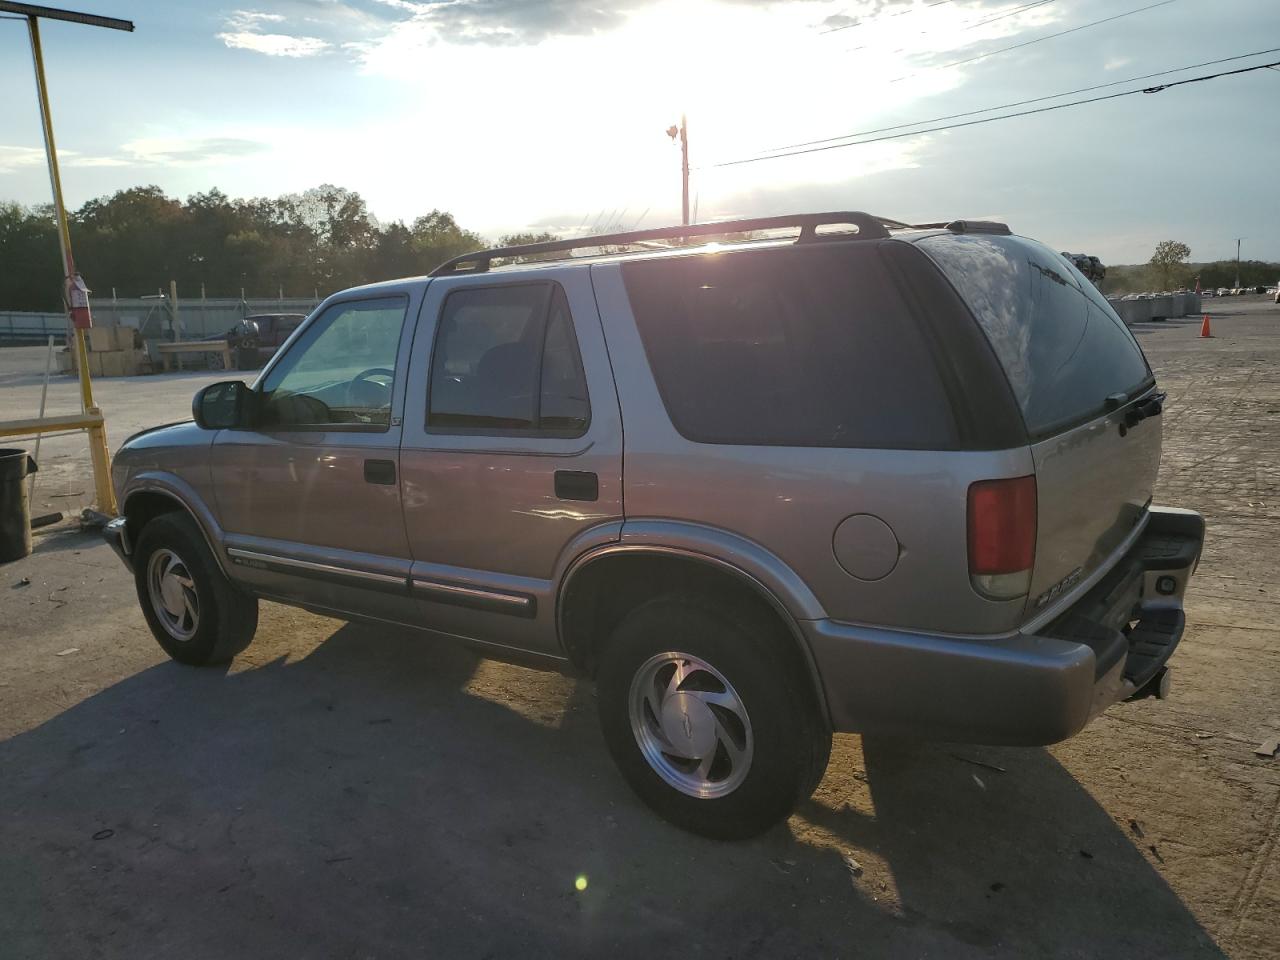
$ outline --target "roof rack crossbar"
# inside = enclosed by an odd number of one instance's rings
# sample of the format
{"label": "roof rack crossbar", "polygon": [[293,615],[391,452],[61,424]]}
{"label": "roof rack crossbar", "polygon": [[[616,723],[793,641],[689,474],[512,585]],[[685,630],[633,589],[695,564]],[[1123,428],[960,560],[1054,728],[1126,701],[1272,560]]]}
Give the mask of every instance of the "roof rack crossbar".
{"label": "roof rack crossbar", "polygon": [[475,251],[451,259],[433,270],[430,277],[488,272],[494,259],[521,257],[598,247],[631,245],[646,241],[676,239],[791,227],[801,228],[796,243],[822,240],[816,229],[821,226],[845,224],[857,226],[859,239],[883,239],[889,237],[887,226],[901,226],[895,221],[888,220],[863,212],[828,212],[820,213],[754,218],[599,235]]}

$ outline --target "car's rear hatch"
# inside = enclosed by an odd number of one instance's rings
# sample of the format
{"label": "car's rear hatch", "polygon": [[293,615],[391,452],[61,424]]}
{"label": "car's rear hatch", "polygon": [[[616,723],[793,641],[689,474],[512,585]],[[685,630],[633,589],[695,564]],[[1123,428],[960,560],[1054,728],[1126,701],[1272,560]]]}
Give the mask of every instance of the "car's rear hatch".
{"label": "car's rear hatch", "polygon": [[1037,538],[1033,572],[1024,616],[1028,619],[1052,608],[1056,599],[1111,561],[1144,516],[1151,499],[1160,459],[1161,429],[1153,376],[1135,339],[1098,291],[1064,258],[1030,239],[1000,234],[946,235],[924,238],[918,244],[936,261],[972,309],[1001,363],[1021,407],[1033,453],[1037,491]]}

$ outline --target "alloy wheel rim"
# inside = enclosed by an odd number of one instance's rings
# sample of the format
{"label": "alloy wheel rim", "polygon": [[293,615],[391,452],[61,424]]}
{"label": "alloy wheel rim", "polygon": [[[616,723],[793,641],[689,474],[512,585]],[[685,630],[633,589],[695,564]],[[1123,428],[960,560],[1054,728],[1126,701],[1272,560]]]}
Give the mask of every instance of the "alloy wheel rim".
{"label": "alloy wheel rim", "polygon": [[163,548],[154,552],[149,560],[147,577],[148,591],[153,610],[164,629],[172,637],[181,642],[187,642],[193,637],[199,627],[200,617],[199,601],[192,576],[185,562],[172,550]]}
{"label": "alloy wheel rim", "polygon": [[755,745],[750,720],[740,696],[722,673],[700,658],[681,652],[663,652],[652,657],[639,668],[632,679],[628,710],[634,737],[648,764],[665,782],[686,795],[706,799],[726,796],[740,786],[749,771]]}

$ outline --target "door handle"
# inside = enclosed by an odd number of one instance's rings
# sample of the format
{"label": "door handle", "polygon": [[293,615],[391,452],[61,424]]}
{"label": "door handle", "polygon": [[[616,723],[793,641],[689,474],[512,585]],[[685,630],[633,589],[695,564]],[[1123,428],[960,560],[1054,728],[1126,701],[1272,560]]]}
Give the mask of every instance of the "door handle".
{"label": "door handle", "polygon": [[561,500],[594,501],[599,500],[599,486],[597,473],[592,472],[559,470],[554,473],[555,496]]}
{"label": "door handle", "polygon": [[396,481],[396,471],[395,462],[391,460],[370,459],[364,461],[364,478],[367,483],[382,485],[394,485]]}

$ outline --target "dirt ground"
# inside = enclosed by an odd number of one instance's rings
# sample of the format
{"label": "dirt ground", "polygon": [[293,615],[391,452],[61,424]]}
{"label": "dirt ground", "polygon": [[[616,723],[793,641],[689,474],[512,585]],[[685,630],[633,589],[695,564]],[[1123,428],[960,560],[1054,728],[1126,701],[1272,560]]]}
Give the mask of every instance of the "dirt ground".
{"label": "dirt ground", "polygon": [[[1280,734],[1280,585],[1270,580],[1280,558],[1280,308],[1258,300],[1209,301],[1216,339],[1198,340],[1198,319],[1145,325],[1137,332],[1169,397],[1158,502],[1201,509],[1210,521],[1206,553],[1189,595],[1189,630],[1176,657],[1172,699],[1116,705],[1073,740],[1049,749],[1002,749],[837,737],[830,770],[816,795],[786,823],[754,842],[722,845],[685,835],[647,813],[613,770],[597,730],[591,684],[478,659],[461,648],[264,604],[256,642],[227,670],[190,670],[167,661],[146,630],[126,571],[98,539],[64,525],[39,535],[35,554],[0,571],[0,957],[348,958],[651,955],[726,957],[1280,957],[1280,760],[1255,757],[1254,746]],[[202,375],[102,385],[111,426],[114,443],[144,423],[178,419]],[[0,362],[0,410],[31,406],[32,386],[15,354]],[[71,449],[56,482],[76,484],[76,455]]]}

